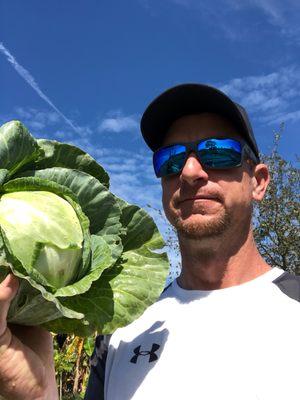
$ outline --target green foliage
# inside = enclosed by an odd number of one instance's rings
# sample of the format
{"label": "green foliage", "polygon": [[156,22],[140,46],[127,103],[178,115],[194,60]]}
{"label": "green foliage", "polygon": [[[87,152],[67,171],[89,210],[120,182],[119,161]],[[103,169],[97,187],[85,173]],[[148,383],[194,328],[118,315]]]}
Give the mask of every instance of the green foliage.
{"label": "green foliage", "polygon": [[271,180],[266,194],[262,202],[258,202],[255,207],[255,216],[254,220],[255,226],[254,234],[259,250],[262,255],[270,265],[279,267],[293,273],[300,274],[300,262],[299,258],[300,254],[299,240],[300,216],[299,198],[300,194],[300,170],[289,162],[283,159],[278,150],[281,135],[281,131],[275,134],[274,141],[274,145],[271,155],[262,155],[262,161],[268,165],[271,177]]}
{"label": "green foliage", "polygon": [[58,335],[53,335],[54,343],[54,355],[56,378],[59,395],[59,400],[69,400],[83,399],[86,390],[90,369],[89,360],[93,351],[96,334],[92,336],[83,338],[73,335],[67,335],[62,347],[59,346],[56,339]]}

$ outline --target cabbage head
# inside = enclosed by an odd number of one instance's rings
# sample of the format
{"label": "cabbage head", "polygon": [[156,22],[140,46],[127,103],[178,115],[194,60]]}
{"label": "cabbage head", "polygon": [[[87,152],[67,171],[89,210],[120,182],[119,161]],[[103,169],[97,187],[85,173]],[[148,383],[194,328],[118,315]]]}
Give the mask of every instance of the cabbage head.
{"label": "cabbage head", "polygon": [[12,252],[22,263],[26,268],[34,268],[45,277],[48,282],[55,288],[63,287],[75,280],[82,253],[83,235],[80,222],[73,207],[65,200],[52,192],[42,191],[22,191],[5,194],[0,198],[0,224],[10,244]]}
{"label": "cabbage head", "polygon": [[40,325],[51,331],[85,336],[95,332],[107,334],[131,322],[143,313],[145,309],[157,299],[163,289],[168,270],[167,255],[161,251],[165,244],[152,219],[145,211],[118,198],[109,191],[109,177],[105,170],[89,155],[75,146],[50,140],[35,139],[20,121],[11,121],[0,127],[0,283],[10,271],[20,279],[20,289],[9,310],[8,322],[25,325]]}

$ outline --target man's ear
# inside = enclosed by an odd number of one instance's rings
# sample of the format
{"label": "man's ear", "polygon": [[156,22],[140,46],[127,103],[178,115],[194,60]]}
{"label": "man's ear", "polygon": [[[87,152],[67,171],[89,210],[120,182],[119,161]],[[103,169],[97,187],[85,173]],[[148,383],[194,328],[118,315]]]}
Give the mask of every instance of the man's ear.
{"label": "man's ear", "polygon": [[257,201],[261,201],[263,198],[265,194],[267,188],[270,181],[270,176],[269,171],[267,165],[263,164],[259,164],[255,166],[252,179],[253,181],[253,188],[252,192],[253,200]]}

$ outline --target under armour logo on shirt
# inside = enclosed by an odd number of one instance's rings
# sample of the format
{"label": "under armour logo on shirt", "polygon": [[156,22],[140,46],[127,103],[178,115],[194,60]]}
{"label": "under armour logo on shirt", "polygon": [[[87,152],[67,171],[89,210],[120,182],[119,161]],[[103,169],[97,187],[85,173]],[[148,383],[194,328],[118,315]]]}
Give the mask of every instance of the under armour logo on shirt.
{"label": "under armour logo on shirt", "polygon": [[130,360],[130,362],[136,364],[139,356],[148,356],[149,354],[149,363],[157,360],[158,358],[158,357],[155,352],[160,348],[160,345],[153,343],[150,351],[141,351],[141,345],[140,345],[133,350],[134,354],[135,354]]}

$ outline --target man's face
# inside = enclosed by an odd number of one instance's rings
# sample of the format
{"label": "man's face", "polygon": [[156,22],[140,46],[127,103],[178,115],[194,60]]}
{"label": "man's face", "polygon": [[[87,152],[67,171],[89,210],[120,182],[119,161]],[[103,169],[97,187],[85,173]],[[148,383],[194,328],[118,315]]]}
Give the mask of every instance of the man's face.
{"label": "man's face", "polygon": [[[165,213],[169,221],[177,230],[180,235],[193,238],[218,237],[226,232],[230,232],[237,235],[249,229],[251,220],[253,183],[252,170],[248,163],[244,161],[242,167],[220,170],[203,169],[195,154],[191,152],[180,174],[165,177],[161,180],[163,192],[162,200]],[[228,137],[241,139],[236,130],[229,121],[218,115],[210,113],[202,113],[183,117],[175,121],[170,128],[164,140],[164,145],[180,142],[190,142],[209,137]]]}

